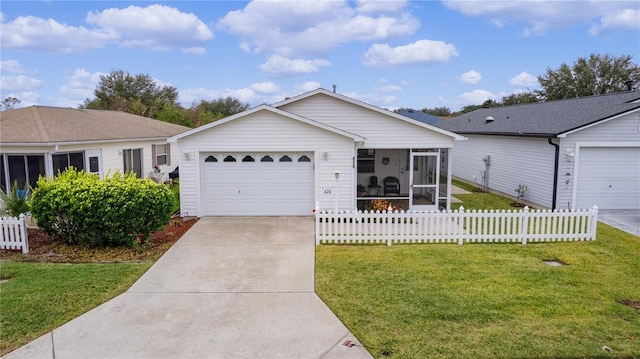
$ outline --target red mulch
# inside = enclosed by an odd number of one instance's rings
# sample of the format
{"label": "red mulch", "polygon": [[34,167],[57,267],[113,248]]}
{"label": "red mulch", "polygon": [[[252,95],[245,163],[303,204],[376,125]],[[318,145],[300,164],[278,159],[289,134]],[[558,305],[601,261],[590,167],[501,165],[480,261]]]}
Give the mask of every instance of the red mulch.
{"label": "red mulch", "polygon": [[77,245],[69,245],[55,240],[50,236],[37,229],[28,229],[28,235],[29,253],[23,255],[20,251],[10,250],[0,250],[0,260],[42,262],[54,262],[58,263],[67,262],[73,263],[92,262],[135,262],[156,260],[167,250],[187,231],[196,223],[198,219],[185,219],[178,217],[172,219],[170,223],[162,230],[150,234],[149,242],[135,248],[126,246],[114,247],[89,247]]}

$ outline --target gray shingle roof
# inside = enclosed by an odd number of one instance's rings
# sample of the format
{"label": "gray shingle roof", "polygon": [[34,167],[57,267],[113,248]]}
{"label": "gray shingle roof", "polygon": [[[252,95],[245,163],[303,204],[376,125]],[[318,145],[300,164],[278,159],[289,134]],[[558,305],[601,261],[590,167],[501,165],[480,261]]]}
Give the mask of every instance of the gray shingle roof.
{"label": "gray shingle roof", "polygon": [[123,112],[36,106],[0,112],[0,143],[54,143],[77,142],[164,138],[189,130],[190,128]]}
{"label": "gray shingle roof", "polygon": [[[459,134],[485,134],[553,137],[569,131],[573,130],[640,108],[640,91],[627,92],[538,103],[517,105],[504,107],[486,108],[479,109],[474,111],[434,125]],[[488,116],[493,117],[493,121],[488,124],[486,120]]]}
{"label": "gray shingle roof", "polygon": [[442,119],[436,116],[429,114],[423,112],[419,110],[405,109],[397,113],[401,115],[427,124],[434,125],[443,121]]}

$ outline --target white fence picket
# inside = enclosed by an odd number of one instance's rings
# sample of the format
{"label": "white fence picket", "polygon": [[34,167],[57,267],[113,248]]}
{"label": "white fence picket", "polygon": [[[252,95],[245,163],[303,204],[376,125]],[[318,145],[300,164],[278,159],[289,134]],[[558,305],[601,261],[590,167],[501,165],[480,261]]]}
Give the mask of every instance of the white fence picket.
{"label": "white fence picket", "polygon": [[579,241],[596,240],[597,216],[597,207],[587,210],[531,210],[527,207],[521,210],[465,210],[462,206],[459,210],[449,211],[397,211],[391,212],[369,211],[337,212],[316,210],[316,244],[329,243],[369,243],[390,245],[401,243],[508,243],[519,242],[523,244],[531,242]]}
{"label": "white fence picket", "polygon": [[13,217],[0,217],[0,249],[22,250],[24,254],[29,253],[27,233],[25,222],[25,215],[21,214],[19,218]]}

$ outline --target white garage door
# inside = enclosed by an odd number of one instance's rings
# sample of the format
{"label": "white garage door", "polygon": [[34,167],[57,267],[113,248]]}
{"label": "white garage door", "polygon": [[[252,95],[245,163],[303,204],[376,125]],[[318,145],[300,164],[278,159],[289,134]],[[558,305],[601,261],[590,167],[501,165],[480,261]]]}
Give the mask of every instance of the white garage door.
{"label": "white garage door", "polygon": [[313,208],[313,158],[311,153],[212,153],[201,156],[201,167],[202,201],[203,215],[311,215]]}
{"label": "white garage door", "polygon": [[599,148],[595,147],[582,147],[579,154],[576,208],[590,208],[595,204],[601,209],[640,209],[640,147]]}

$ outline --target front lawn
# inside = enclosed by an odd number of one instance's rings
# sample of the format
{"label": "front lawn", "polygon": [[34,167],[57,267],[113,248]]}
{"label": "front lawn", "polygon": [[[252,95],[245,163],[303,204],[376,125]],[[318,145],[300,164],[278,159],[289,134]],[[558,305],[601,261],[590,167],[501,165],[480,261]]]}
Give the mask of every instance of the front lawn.
{"label": "front lawn", "polygon": [[152,262],[135,263],[77,264],[42,263],[1,261],[0,266],[0,277],[3,281],[0,285],[0,326],[0,356],[40,336],[125,291],[151,266]]}
{"label": "front lawn", "polygon": [[[640,358],[640,238],[600,223],[596,241],[528,244],[431,244],[386,246],[382,245],[321,245],[316,248],[316,292],[376,358]],[[465,196],[463,205],[486,201],[486,193]],[[564,266],[552,267],[542,261],[554,259],[563,262]]]}

